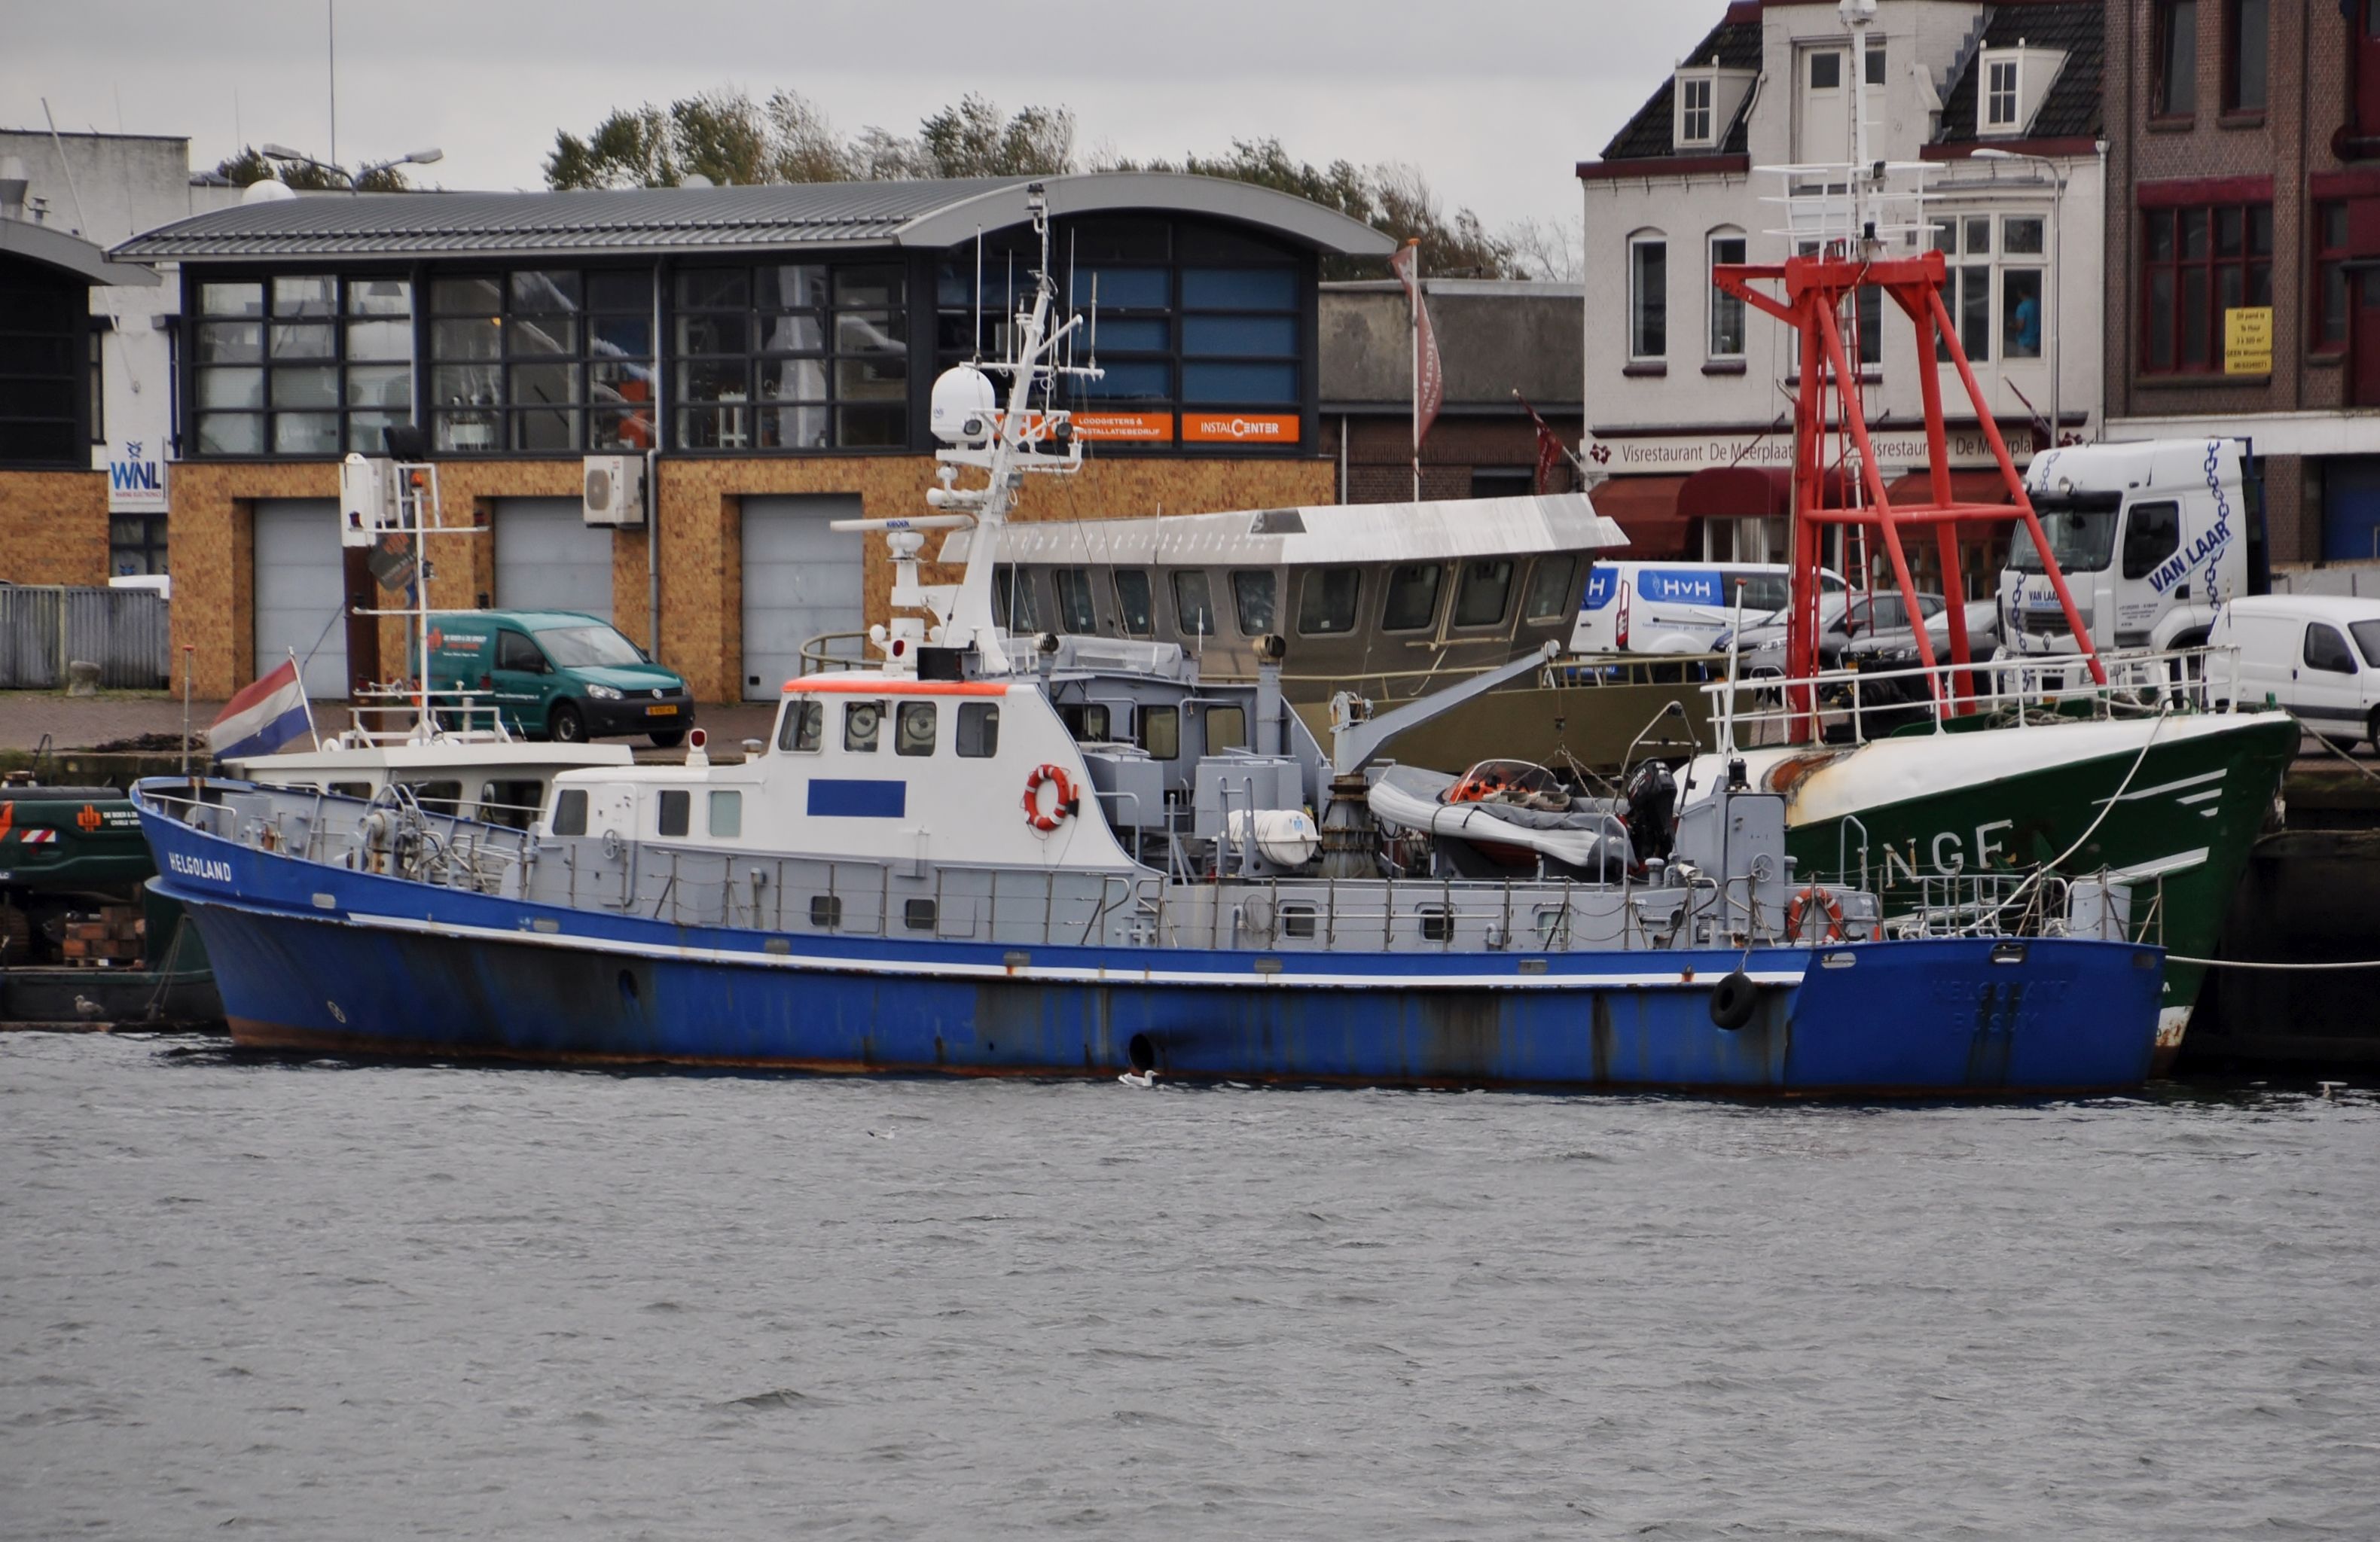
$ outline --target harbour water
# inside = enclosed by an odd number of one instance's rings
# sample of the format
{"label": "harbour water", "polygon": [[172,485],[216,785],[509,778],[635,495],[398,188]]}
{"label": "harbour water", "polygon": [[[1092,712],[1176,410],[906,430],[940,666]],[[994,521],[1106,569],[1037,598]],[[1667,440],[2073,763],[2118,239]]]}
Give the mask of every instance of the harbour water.
{"label": "harbour water", "polygon": [[1690,1100],[607,1074],[249,1059],[198,1039],[13,1035],[0,1052],[0,1536],[382,1537],[1094,1536],[2212,1537],[2380,1535],[2380,1099],[2242,1085],[2162,1087],[2139,1099],[1996,1107],[1779,1106]]}

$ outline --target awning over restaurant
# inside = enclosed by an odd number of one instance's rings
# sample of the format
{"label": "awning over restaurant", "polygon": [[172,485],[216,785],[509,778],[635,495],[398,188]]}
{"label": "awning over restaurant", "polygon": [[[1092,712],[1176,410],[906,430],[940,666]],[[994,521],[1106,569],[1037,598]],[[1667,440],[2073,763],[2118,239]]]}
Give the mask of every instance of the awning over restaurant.
{"label": "awning over restaurant", "polygon": [[1596,512],[1617,522],[1629,538],[1628,546],[1617,555],[1633,559],[1675,559],[1688,556],[1689,525],[1679,511],[1678,495],[1687,477],[1670,476],[1610,477],[1588,489]]}

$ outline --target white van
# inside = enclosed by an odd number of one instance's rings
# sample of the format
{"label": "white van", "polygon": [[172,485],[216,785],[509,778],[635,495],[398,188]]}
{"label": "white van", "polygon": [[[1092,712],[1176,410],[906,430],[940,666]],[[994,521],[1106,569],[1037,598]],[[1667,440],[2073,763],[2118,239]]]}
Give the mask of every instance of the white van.
{"label": "white van", "polygon": [[[1578,654],[1700,654],[1711,652],[1740,618],[1748,622],[1784,608],[1790,603],[1792,569],[1784,564],[1729,563],[1645,560],[1599,560],[1591,570],[1570,648]],[[1822,591],[1830,596],[1847,587],[1840,574],[1821,569]]]}
{"label": "white van", "polygon": [[[2380,748],[2380,598],[2274,595],[2238,599],[2224,608],[2211,631],[2209,644],[2238,648],[2237,700],[2245,706],[2275,704],[2333,739],[2368,737]],[[2225,667],[2216,662],[2209,671],[2219,686]]]}

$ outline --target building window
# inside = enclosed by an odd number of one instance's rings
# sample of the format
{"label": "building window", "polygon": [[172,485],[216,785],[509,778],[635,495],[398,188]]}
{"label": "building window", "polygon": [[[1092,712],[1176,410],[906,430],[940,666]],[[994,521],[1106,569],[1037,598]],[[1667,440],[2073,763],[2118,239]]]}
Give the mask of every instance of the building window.
{"label": "building window", "polygon": [[2267,102],[2269,0],[2228,0],[2225,16],[2224,107],[2229,112],[2263,112]]}
{"label": "building window", "polygon": [[2272,211],[2269,204],[2203,206],[2146,210],[2142,330],[2143,371],[2147,373],[2207,372],[2219,368],[2224,311],[2271,306]]}
{"label": "building window", "polygon": [[1878,42],[1870,44],[1865,56],[1865,84],[1872,86],[1884,86],[1887,82],[1887,50],[1884,42]]}
{"label": "building window", "polygon": [[[1741,298],[1718,289],[1714,283],[1710,295],[1708,356],[1715,360],[1742,359],[1745,352],[1745,306]],[[1709,242],[1709,260],[1713,269],[1724,265],[1741,265],[1746,261],[1746,239],[1741,235],[1713,235]]]}
{"label": "building window", "polygon": [[[1949,266],[1942,295],[1970,363],[1982,364],[1993,358],[1995,340],[2003,361],[2033,360],[2042,356],[2046,281],[2045,252],[2046,215],[1951,215],[1937,226],[1935,244]],[[1937,343],[1937,361],[1949,362],[1948,347]]]}
{"label": "building window", "polygon": [[2314,311],[2309,330],[2315,352],[2337,353],[2348,346],[2350,317],[2348,269],[2348,210],[2344,201],[2317,203],[2314,215]]}
{"label": "building window", "polygon": [[[1074,362],[1100,366],[1100,379],[1070,379],[1063,391],[1082,439],[1158,449],[1208,443],[1243,454],[1261,444],[1293,452],[1307,394],[1305,302],[1299,260],[1292,252],[1249,235],[1191,223],[1149,218],[1061,222],[1052,235],[1060,259],[1061,312],[1080,312],[1087,322],[1069,344]],[[1017,304],[1031,300],[1026,275],[1038,260],[1038,248],[1014,234],[987,240],[979,260],[972,245],[941,264],[937,274],[937,350],[942,367],[972,358],[996,361],[1007,355]],[[1252,421],[1261,426],[1261,439],[1232,431]]]}
{"label": "building window", "polygon": [[1630,299],[1629,304],[1629,354],[1633,360],[1658,360],[1666,357],[1666,242],[1661,236],[1633,236],[1629,243]]}
{"label": "building window", "polygon": [[1809,88],[1815,90],[1831,90],[1840,89],[1841,82],[1841,53],[1833,49],[1813,51],[1808,56]]}
{"label": "building window", "polygon": [[[1855,291],[1851,310],[1838,317],[1838,325],[1842,328],[1847,351],[1855,347],[1856,356],[1863,374],[1881,367],[1883,330],[1883,290],[1872,285],[1862,285]],[[1815,242],[1803,242],[1797,249],[1800,257],[1817,257],[1820,246]],[[1798,379],[1798,373],[1789,377],[1789,381]]]}
{"label": "building window", "polygon": [[109,571],[114,577],[167,573],[167,517],[163,514],[111,515]]}
{"label": "building window", "polygon": [[104,411],[104,367],[103,364],[105,330],[99,321],[93,320],[86,333],[87,355],[87,413],[89,423],[89,440],[92,444],[107,443]]}
{"label": "building window", "polygon": [[434,441],[439,450],[465,453],[528,452],[564,454],[588,450],[642,450],[652,447],[651,279],[649,272],[522,270],[506,273],[440,277],[431,283],[431,399]]}
{"label": "building window", "polygon": [[1709,145],[1713,139],[1713,100],[1715,78],[1707,76],[1681,76],[1678,80],[1678,114],[1676,140],[1681,147],[1702,147]]}
{"label": "building window", "polygon": [[413,297],[411,282],[404,277],[277,275],[262,281],[203,282],[197,285],[194,361],[198,452],[201,455],[336,456],[347,452],[384,453],[383,430],[413,423]]}
{"label": "building window", "polygon": [[2195,113],[2197,0],[2158,0],[2156,10],[2156,78],[2153,97],[2155,115],[2186,117]]}
{"label": "building window", "polygon": [[2019,85],[2020,57],[1988,60],[1986,66],[1985,128],[2013,131],[2019,126]]}
{"label": "building window", "polygon": [[688,269],[678,273],[671,349],[677,447],[697,450],[800,450],[905,447],[907,442],[906,280],[898,266],[782,263],[747,267]]}

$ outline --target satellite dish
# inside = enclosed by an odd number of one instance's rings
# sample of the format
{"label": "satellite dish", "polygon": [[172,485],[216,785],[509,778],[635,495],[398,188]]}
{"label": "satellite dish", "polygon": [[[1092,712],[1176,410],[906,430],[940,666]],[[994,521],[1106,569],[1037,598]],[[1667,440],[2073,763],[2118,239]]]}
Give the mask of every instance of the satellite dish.
{"label": "satellite dish", "polygon": [[241,201],[244,206],[289,200],[298,197],[293,189],[279,180],[268,178],[250,184],[243,192]]}

